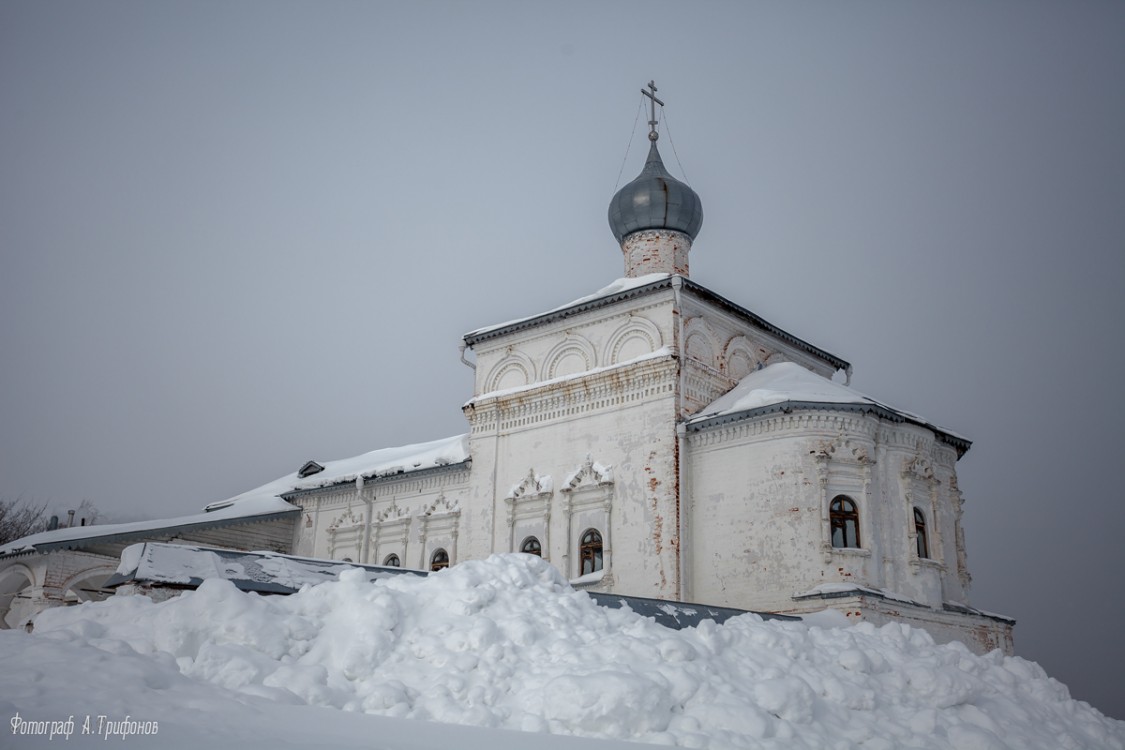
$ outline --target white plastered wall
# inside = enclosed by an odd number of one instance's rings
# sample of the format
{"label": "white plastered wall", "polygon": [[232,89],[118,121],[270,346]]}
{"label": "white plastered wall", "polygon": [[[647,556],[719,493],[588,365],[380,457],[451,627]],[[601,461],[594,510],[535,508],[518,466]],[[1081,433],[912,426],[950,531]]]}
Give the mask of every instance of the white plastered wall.
{"label": "white plastered wall", "polygon": [[[763,416],[694,433],[689,438],[689,566],[692,596],[701,601],[744,608],[782,610],[792,606],[792,596],[823,584],[852,584],[881,589],[940,610],[944,602],[966,603],[965,583],[959,575],[956,525],[960,500],[956,487],[953,449],[937,442],[930,431],[908,423],[891,424],[874,416],[842,412],[807,411]],[[840,494],[855,501],[860,517],[858,550],[832,548],[828,504]],[[913,507],[927,514],[930,558],[918,559],[914,534]]]}

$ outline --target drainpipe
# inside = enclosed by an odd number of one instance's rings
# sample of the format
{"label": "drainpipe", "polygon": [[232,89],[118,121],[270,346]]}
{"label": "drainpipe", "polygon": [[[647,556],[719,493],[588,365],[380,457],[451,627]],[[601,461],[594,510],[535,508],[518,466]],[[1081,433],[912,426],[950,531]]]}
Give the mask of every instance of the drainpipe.
{"label": "drainpipe", "polygon": [[365,482],[361,473],[356,479],[356,488],[357,498],[365,507],[363,532],[362,542],[360,552],[360,560],[361,564],[369,564],[371,527],[372,517],[372,508],[373,500],[368,500],[364,498],[364,488]]}
{"label": "drainpipe", "polygon": [[688,542],[687,538],[688,530],[689,492],[688,487],[687,446],[686,423],[682,421],[677,424],[678,490],[678,558],[679,600],[685,602],[690,600],[687,555]]}
{"label": "drainpipe", "polygon": [[468,346],[463,340],[459,347],[460,361],[471,369],[475,370],[476,366],[474,363],[467,360],[465,354]]}
{"label": "drainpipe", "polygon": [[685,427],[682,416],[685,390],[685,371],[686,353],[684,349],[684,327],[682,297],[683,277],[677,274],[671,277],[674,300],[674,312],[676,319],[676,330],[675,353],[677,357],[678,379],[675,417],[677,434],[676,455],[675,453],[677,484],[676,489],[677,563],[676,598],[680,601],[686,601],[686,563],[684,546],[686,541],[685,468]]}

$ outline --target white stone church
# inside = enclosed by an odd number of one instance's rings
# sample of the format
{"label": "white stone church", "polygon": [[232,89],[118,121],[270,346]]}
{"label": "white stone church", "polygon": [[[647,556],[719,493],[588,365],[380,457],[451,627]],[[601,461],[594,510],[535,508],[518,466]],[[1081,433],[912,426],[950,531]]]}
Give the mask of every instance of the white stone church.
{"label": "white stone church", "polygon": [[469,433],[420,445],[381,450],[339,461],[309,462],[288,476],[179,520],[51,530],[0,548],[0,611],[7,626],[19,626],[41,608],[95,596],[98,578],[115,570],[121,548],[140,540],[172,541],[431,570],[504,551],[541,555],[579,586],[595,591],[781,613],[806,613],[831,607],[876,624],[897,620],[924,627],[939,641],[959,639],[978,652],[998,647],[1011,654],[1013,620],[971,608],[956,465],[970,441],[916,415],[889,407],[846,386],[851,365],[689,279],[691,245],[703,222],[697,193],[667,173],[659,155],[654,121],[648,158],[641,174],[612,197],[608,219],[624,256],[624,276],[599,291],[551,311],[467,333],[463,343],[475,356],[475,390],[463,407]]}

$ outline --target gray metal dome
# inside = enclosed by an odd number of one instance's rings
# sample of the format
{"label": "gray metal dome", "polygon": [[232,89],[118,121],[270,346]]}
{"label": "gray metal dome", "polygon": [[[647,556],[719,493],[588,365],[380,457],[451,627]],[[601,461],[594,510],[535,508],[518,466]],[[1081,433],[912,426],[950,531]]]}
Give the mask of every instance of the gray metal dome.
{"label": "gray metal dome", "polygon": [[700,198],[690,187],[671,176],[664,167],[654,139],[645,165],[639,176],[619,190],[610,202],[608,217],[611,229],[619,244],[628,235],[638,231],[652,229],[664,229],[682,232],[694,240],[701,228],[703,215]]}

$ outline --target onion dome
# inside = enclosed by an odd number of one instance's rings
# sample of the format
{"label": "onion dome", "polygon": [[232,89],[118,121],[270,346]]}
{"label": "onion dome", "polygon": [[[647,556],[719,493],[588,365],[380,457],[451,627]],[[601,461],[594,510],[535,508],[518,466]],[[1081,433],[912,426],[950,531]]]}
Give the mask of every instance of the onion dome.
{"label": "onion dome", "polygon": [[619,190],[611,201],[608,214],[611,230],[620,244],[627,235],[644,230],[670,230],[680,232],[694,240],[701,228],[703,215],[700,198],[692,188],[671,176],[663,165],[653,134],[649,136],[652,142],[646,163],[639,176]]}

